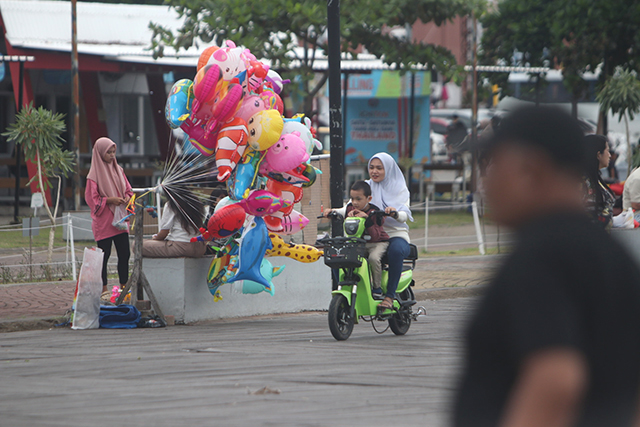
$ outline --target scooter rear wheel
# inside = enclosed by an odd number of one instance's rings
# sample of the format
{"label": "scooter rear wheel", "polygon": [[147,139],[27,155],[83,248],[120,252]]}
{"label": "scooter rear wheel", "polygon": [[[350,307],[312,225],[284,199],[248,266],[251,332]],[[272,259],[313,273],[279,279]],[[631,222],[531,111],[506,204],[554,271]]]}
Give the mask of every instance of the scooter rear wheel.
{"label": "scooter rear wheel", "polygon": [[347,300],[343,295],[338,294],[333,296],[329,307],[328,316],[329,330],[330,328],[331,333],[336,340],[345,340],[349,338],[352,332],[354,325],[354,319],[350,314],[351,308]]}
{"label": "scooter rear wheel", "polygon": [[405,313],[401,311],[397,313],[392,317],[388,320],[389,326],[392,331],[395,335],[405,335],[408,331],[411,325],[411,318],[409,313]]}

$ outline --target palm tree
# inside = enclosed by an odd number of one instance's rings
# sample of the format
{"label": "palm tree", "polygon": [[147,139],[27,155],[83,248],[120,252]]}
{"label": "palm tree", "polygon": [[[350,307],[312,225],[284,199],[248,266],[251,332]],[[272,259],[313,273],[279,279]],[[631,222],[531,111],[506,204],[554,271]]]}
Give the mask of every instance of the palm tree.
{"label": "palm tree", "polygon": [[635,72],[618,68],[613,76],[606,81],[602,89],[598,94],[597,99],[603,112],[606,114],[610,109],[613,114],[619,114],[619,120],[625,119],[627,146],[628,175],[631,173],[632,159],[632,155],[628,119],[633,120],[635,114],[640,111],[640,82]]}
{"label": "palm tree", "polygon": [[25,159],[37,164],[37,175],[33,177],[29,183],[37,180],[39,191],[43,193],[52,187],[50,180],[57,179],[57,189],[53,213],[45,198],[44,206],[52,225],[50,229],[46,272],[49,279],[51,275],[50,262],[51,264],[56,225],[55,220],[59,206],[61,186],[61,176],[68,177],[72,173],[75,162],[73,153],[63,149],[63,140],[61,135],[65,130],[64,115],[59,113],[55,114],[41,107],[34,109],[31,103],[16,114],[15,122],[7,127],[7,132],[1,134],[22,147]]}

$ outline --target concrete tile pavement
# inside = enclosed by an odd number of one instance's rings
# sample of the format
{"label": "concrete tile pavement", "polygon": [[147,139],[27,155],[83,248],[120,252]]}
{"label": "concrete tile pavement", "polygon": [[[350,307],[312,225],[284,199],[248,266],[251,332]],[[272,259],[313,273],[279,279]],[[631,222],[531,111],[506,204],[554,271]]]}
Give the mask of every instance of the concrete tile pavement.
{"label": "concrete tile pavement", "polygon": [[[76,282],[68,281],[56,281],[36,283],[0,285],[0,331],[6,331],[50,327],[59,321],[71,307]],[[418,300],[437,299],[476,295],[487,280],[500,257],[488,256],[458,257],[427,258],[419,260],[414,271],[415,286],[414,291]],[[111,279],[109,284],[116,284],[117,279]]]}

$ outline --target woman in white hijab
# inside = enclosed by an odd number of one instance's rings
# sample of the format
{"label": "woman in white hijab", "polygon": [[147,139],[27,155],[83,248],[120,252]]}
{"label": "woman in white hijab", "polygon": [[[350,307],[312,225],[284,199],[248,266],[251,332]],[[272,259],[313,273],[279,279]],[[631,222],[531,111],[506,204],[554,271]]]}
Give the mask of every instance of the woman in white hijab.
{"label": "woman in white hijab", "polygon": [[370,158],[368,168],[370,179],[366,181],[370,186],[372,191],[371,203],[393,215],[386,218],[383,227],[390,237],[387,255],[389,267],[387,289],[384,300],[380,303],[381,307],[392,308],[394,298],[402,271],[403,261],[410,253],[410,247],[409,228],[405,221],[413,219],[409,206],[410,200],[410,194],[407,188],[404,176],[393,158],[385,152],[380,152]]}

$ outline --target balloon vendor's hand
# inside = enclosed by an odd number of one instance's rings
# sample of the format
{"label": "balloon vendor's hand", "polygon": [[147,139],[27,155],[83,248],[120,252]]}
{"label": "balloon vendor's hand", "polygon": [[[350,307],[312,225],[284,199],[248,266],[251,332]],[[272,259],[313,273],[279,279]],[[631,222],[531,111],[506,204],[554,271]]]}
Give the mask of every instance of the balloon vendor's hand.
{"label": "balloon vendor's hand", "polygon": [[116,197],[108,197],[107,200],[107,204],[112,204],[117,206],[119,205],[126,204],[127,202],[124,198]]}

